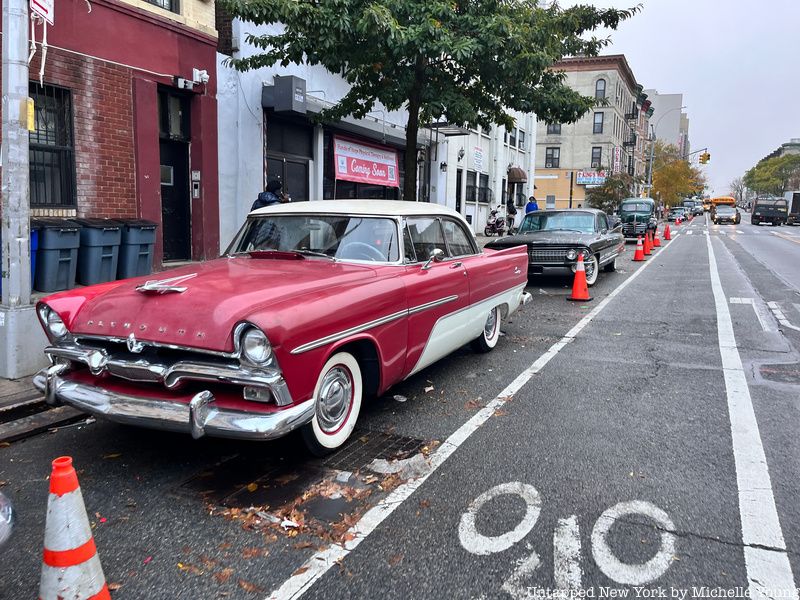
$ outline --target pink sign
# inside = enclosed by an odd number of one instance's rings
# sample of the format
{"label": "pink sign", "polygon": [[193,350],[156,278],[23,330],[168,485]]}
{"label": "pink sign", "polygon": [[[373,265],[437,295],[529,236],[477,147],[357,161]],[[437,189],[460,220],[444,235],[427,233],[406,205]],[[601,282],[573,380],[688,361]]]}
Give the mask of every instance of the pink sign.
{"label": "pink sign", "polygon": [[356,142],[335,135],[334,140],[334,159],[336,167],[335,179],[393,187],[399,187],[399,178],[397,153],[393,149]]}

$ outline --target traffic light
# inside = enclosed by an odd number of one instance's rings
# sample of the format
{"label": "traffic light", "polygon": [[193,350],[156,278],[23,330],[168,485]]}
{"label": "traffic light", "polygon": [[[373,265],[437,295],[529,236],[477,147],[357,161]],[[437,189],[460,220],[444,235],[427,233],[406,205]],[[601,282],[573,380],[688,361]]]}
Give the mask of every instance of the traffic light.
{"label": "traffic light", "polygon": [[705,164],[709,162],[710,160],[710,153],[706,152],[705,152],[700,155],[699,160],[700,164]]}

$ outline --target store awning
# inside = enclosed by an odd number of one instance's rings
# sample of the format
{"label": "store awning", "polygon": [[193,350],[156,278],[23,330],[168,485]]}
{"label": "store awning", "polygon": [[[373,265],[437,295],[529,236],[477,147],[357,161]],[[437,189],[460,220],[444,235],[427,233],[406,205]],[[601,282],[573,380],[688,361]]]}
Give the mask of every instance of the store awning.
{"label": "store awning", "polygon": [[527,175],[523,169],[519,167],[512,167],[508,169],[507,175],[508,175],[508,183],[527,183]]}

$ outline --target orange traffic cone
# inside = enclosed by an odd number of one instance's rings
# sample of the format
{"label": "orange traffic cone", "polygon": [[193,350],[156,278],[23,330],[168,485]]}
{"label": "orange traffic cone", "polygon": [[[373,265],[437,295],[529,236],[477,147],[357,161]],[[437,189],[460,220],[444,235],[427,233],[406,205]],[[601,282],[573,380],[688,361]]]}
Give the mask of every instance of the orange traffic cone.
{"label": "orange traffic cone", "polygon": [[645,261],[645,256],[642,239],[640,235],[637,240],[637,244],[633,259],[633,261]]}
{"label": "orange traffic cone", "polygon": [[53,461],[45,529],[45,539],[39,595],[39,600],[55,600],[65,598],[72,600],[111,600],[92,534],[75,470],[72,465],[72,458],[64,456]]}
{"label": "orange traffic cone", "polygon": [[667,241],[671,240],[671,234],[669,225],[668,222],[665,226],[664,235],[664,239]]}
{"label": "orange traffic cone", "polygon": [[658,234],[657,227],[654,232],[653,245],[653,247],[661,247],[661,243]]}
{"label": "orange traffic cone", "polygon": [[589,301],[593,299],[589,295],[584,266],[583,258],[582,254],[579,254],[576,269],[571,296],[566,299],[570,301]]}
{"label": "orange traffic cone", "polygon": [[645,236],[643,244],[643,248],[645,256],[650,256],[651,254],[650,234],[649,231],[645,233]]}

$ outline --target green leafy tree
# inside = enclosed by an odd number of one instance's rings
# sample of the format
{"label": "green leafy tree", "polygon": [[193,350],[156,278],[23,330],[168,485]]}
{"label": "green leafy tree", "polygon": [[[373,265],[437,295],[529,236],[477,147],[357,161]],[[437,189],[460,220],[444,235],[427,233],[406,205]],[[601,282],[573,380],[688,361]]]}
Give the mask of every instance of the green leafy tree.
{"label": "green leafy tree", "polygon": [[705,179],[702,173],[683,158],[677,146],[663,143],[657,140],[655,143],[653,169],[653,191],[654,197],[660,199],[667,207],[679,205],[684,197],[700,194],[705,187]]}
{"label": "green leafy tree", "polygon": [[800,187],[800,155],[792,154],[787,154],[782,156],[761,160],[757,165],[746,172],[743,178],[744,184],[749,188],[760,194],[781,195],[786,191]]}
{"label": "green leafy tree", "polygon": [[586,193],[587,204],[591,207],[599,209],[609,214],[613,212],[620,204],[623,199],[631,197],[633,194],[634,178],[626,173],[617,173],[607,177],[603,185],[593,188],[588,189]]}
{"label": "green leafy tree", "polygon": [[341,75],[350,86],[347,94],[336,105],[322,112],[321,119],[334,120],[350,115],[361,119],[379,103],[389,110],[407,109],[404,197],[416,198],[417,135],[420,127],[439,120],[472,127],[499,124],[512,128],[514,121],[508,110],[535,113],[542,121],[568,123],[576,121],[597,103],[594,98],[583,96],[564,83],[565,75],[551,69],[563,56],[596,56],[610,40],[586,35],[600,28],[616,29],[620,22],[638,12],[639,7],[623,10],[578,6],[562,9],[555,2],[543,7],[535,0],[221,0],[224,7],[234,15],[254,24],[283,24],[278,33],[247,36],[247,41],[261,51],[250,57],[229,60],[236,69],[245,70],[296,63],[324,66],[328,71]]}

